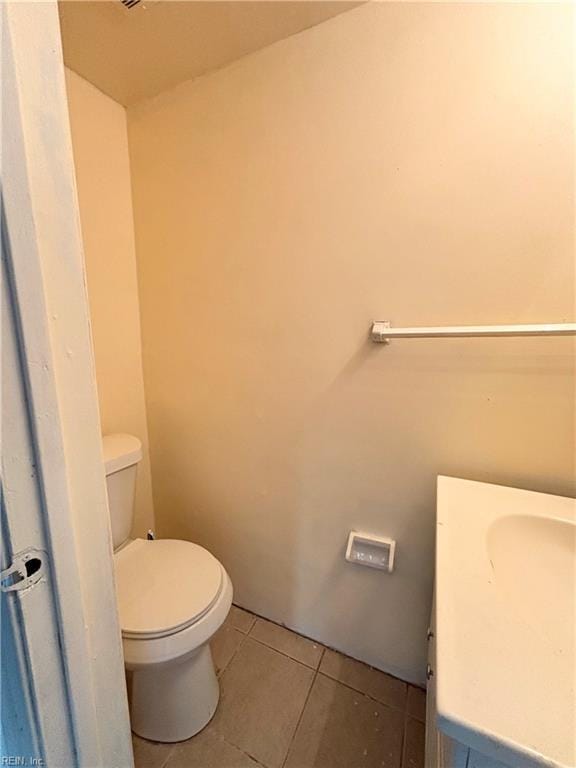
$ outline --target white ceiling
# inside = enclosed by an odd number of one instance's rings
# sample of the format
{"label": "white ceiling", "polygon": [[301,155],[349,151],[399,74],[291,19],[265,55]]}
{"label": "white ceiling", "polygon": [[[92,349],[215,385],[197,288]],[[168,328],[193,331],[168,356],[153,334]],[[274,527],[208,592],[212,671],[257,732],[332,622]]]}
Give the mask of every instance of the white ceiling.
{"label": "white ceiling", "polygon": [[62,0],[59,4],[65,64],[117,101],[127,106],[154,95],[181,82],[223,66],[238,58],[324,21],[362,3],[342,0],[195,0],[143,0],[129,10],[118,0]]}

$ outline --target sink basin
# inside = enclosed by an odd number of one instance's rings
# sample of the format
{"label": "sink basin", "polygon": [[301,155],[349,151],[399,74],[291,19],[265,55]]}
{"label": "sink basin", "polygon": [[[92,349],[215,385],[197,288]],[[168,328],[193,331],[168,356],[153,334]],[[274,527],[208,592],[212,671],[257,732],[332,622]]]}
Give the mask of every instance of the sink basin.
{"label": "sink basin", "polygon": [[[565,520],[523,515],[506,515],[493,522],[487,533],[487,547],[497,589],[502,591],[502,599],[509,601],[509,609],[530,626],[530,631],[537,633],[543,632],[561,653],[573,646],[575,640],[574,591],[567,587],[576,577],[575,569],[576,557],[576,526]],[[570,678],[563,677],[564,683]]]}
{"label": "sink basin", "polygon": [[513,768],[544,766],[571,768],[576,764],[576,501],[572,499],[441,476],[438,485],[436,612],[436,684],[439,727],[452,737]]}

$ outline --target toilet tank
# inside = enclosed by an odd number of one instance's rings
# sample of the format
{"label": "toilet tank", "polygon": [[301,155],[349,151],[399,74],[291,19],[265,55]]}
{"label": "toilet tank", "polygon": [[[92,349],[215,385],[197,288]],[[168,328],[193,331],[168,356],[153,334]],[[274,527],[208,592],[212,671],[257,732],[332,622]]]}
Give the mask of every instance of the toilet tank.
{"label": "toilet tank", "polygon": [[130,537],[133,519],[135,490],[137,466],[142,457],[142,448],[140,440],[133,436],[125,434],[113,434],[102,437],[103,452],[113,544],[114,551]]}

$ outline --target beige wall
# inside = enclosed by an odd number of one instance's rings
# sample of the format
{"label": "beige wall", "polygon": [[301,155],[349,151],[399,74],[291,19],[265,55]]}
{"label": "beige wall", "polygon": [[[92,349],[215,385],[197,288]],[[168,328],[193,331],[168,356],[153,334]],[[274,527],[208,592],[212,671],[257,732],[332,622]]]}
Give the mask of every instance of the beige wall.
{"label": "beige wall", "polygon": [[[190,538],[210,548],[230,570],[238,603],[405,678],[422,680],[432,584],[436,476],[441,473],[563,494],[574,491],[574,370],[569,339],[538,339],[397,341],[387,349],[366,339],[374,317],[406,325],[564,321],[574,317],[572,46],[568,5],[375,3],[350,12],[128,111],[144,346],[144,362],[158,526],[162,535]],[[351,528],[397,538],[397,569],[392,575],[344,563],[344,547]]]}
{"label": "beige wall", "polygon": [[128,147],[125,109],[71,71],[67,69],[66,77],[87,278],[102,433],[125,432],[138,436],[143,441],[144,457],[139,468],[134,533],[142,536],[153,524],[153,507],[141,353],[140,324]]}

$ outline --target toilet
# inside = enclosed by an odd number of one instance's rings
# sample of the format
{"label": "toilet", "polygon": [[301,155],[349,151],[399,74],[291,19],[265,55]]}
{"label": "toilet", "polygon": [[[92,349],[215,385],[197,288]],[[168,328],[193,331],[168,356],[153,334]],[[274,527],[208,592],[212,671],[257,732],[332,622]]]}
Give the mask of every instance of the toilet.
{"label": "toilet", "polygon": [[175,742],[187,739],[200,731],[214,715],[219,699],[219,687],[209,645],[210,640],[225,620],[232,602],[232,584],[224,568],[214,556],[205,549],[191,542],[167,539],[163,540],[130,539],[132,523],[137,466],[142,457],[141,443],[136,437],[124,434],[103,436],[103,451],[113,543],[117,600],[126,670],[131,673],[130,711],[132,731],[143,738],[163,742]]}

